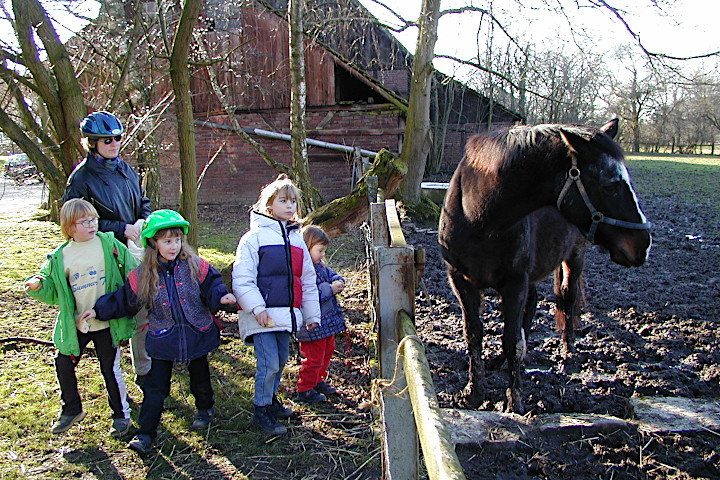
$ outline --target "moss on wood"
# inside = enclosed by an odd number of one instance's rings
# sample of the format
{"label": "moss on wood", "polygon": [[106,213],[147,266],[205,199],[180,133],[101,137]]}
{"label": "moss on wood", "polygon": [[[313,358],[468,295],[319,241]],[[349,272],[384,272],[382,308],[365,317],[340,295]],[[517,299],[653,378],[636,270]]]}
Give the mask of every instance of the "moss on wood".
{"label": "moss on wood", "polygon": [[354,189],[347,196],[336,199],[317,209],[306,218],[304,223],[321,226],[331,238],[347,232],[367,218],[368,206],[366,177],[371,176],[378,176],[378,187],[385,192],[386,197],[390,197],[398,188],[407,171],[407,163],[383,148],[377,155],[369,170],[358,180]]}

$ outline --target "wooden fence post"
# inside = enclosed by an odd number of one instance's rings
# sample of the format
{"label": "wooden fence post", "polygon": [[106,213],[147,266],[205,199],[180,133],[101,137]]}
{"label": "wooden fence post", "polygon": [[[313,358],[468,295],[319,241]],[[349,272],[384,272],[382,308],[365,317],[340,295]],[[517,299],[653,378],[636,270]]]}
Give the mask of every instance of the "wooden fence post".
{"label": "wooden fence post", "polygon": [[380,396],[383,424],[382,434],[384,479],[409,480],[418,478],[419,472],[418,457],[419,451],[417,434],[410,399],[407,393],[400,396],[395,395],[406,387],[402,361],[396,360],[397,344],[396,312],[403,310],[414,312],[415,273],[413,248],[406,245],[399,224],[393,200],[387,200],[387,204],[377,203],[372,204],[370,210],[373,246],[371,273],[372,277],[375,318],[377,324],[380,366],[380,377],[386,380],[392,379],[397,366],[398,371],[396,382],[391,389],[381,389]]}

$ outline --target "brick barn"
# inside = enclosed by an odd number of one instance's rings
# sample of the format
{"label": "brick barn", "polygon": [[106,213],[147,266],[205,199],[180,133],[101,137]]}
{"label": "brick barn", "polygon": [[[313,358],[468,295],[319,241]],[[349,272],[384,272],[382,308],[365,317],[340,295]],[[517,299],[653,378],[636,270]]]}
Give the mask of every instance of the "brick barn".
{"label": "brick barn", "polygon": [[[240,126],[248,132],[256,129],[284,134],[289,134],[290,80],[288,38],[290,30],[284,17],[288,3],[283,0],[249,1],[234,6],[218,0],[209,0],[204,4],[201,25],[206,47],[213,57],[225,59],[210,67],[193,67],[192,85],[198,171],[202,181],[198,194],[198,204],[240,205],[254,203],[261,187],[276,176],[276,171],[267,165],[254,149],[232,130],[232,122],[213,90],[207,68],[214,68],[216,78]],[[306,124],[308,138],[373,151],[384,148],[397,153],[402,146],[412,57],[389,32],[373,22],[340,22],[333,29],[315,32],[306,37]],[[457,82],[435,81],[436,89],[434,111],[441,113],[448,109],[446,128],[436,130],[434,138],[443,138],[442,149],[435,149],[433,154],[441,156],[449,169],[459,160],[468,134],[487,129],[489,112],[492,111],[492,128],[523,120],[516,114]],[[308,151],[312,180],[326,201],[344,195],[350,190],[353,179],[353,153],[311,146]],[[161,162],[161,202],[165,205],[179,205],[179,165],[174,118],[170,112],[156,134],[164,146]],[[361,5],[353,0],[337,0],[309,10],[308,26],[315,15],[318,19],[342,15],[346,18],[372,17]],[[289,164],[291,160],[290,142],[252,134],[253,138],[277,161]],[[153,93],[158,99],[172,89],[166,80]]]}

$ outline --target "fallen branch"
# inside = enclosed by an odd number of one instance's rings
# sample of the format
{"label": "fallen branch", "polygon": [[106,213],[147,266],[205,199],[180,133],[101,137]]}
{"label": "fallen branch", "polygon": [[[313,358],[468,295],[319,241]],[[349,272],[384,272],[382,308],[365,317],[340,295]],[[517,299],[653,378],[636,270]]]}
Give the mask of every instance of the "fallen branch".
{"label": "fallen branch", "polygon": [[5,338],[0,339],[0,344],[9,343],[20,343],[18,342],[33,343],[48,346],[54,346],[53,342],[49,341],[32,338],[26,337],[11,337]]}
{"label": "fallen branch", "polygon": [[397,190],[407,171],[407,165],[403,160],[384,149],[379,151],[372,165],[357,182],[355,187],[349,195],[334,200],[312,212],[304,221],[306,225],[311,224],[319,226],[332,238],[347,232],[354,227],[367,219],[368,211],[367,188],[366,177],[375,175],[378,179],[378,188],[383,190],[387,199]]}

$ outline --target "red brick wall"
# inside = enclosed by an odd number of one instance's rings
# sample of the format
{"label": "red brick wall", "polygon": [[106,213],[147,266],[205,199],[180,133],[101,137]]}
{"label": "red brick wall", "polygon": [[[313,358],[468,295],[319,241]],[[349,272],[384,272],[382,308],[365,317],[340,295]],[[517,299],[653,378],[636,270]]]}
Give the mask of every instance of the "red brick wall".
{"label": "red brick wall", "polygon": [[[207,167],[198,194],[198,204],[247,205],[255,202],[261,188],[275,178],[277,174],[251,147],[231,131],[207,126],[195,126],[198,177],[214,156],[214,162]],[[400,147],[402,121],[397,111],[369,107],[365,110],[354,107],[332,113],[328,108],[309,111],[306,116],[308,136],[322,141],[360,147],[366,150],[377,151],[383,147],[396,153]],[[345,195],[351,190],[352,154],[311,146],[309,152],[311,175],[314,184],[320,191],[326,201]],[[173,144],[176,138],[174,120],[169,118],[157,136],[164,138],[165,151],[161,160],[161,207],[172,207],[179,204],[180,173],[177,147]],[[289,114],[285,111],[237,114],[240,125],[247,128],[255,128],[289,134]],[[275,160],[288,164],[291,160],[290,142],[251,135]],[[230,122],[223,114],[207,118],[210,122],[230,126]]]}

